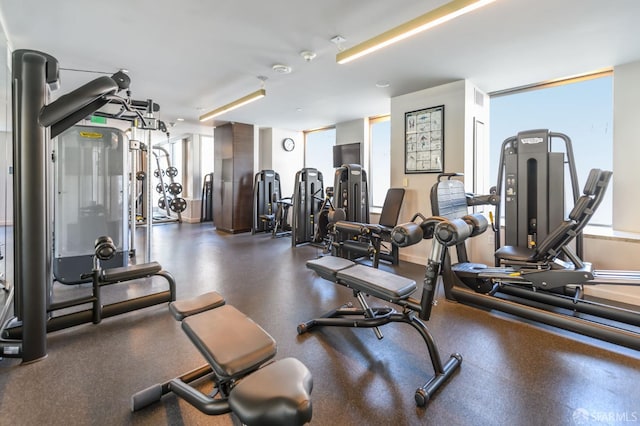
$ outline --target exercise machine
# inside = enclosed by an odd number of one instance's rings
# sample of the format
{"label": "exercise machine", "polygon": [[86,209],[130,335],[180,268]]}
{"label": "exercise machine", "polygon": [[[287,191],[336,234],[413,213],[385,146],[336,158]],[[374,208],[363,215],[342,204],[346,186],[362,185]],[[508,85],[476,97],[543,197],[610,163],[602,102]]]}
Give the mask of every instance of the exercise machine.
{"label": "exercise machine", "polygon": [[292,220],[292,246],[295,247],[300,244],[314,242],[316,229],[316,225],[323,201],[322,196],[324,192],[323,176],[321,172],[314,168],[304,168],[296,173],[294,186]]}
{"label": "exercise machine", "polygon": [[14,196],[14,262],[13,309],[15,317],[9,328],[15,331],[16,340],[5,341],[8,328],[2,332],[3,339],[0,343],[0,356],[21,358],[25,363],[39,360],[47,356],[47,334],[50,310],[48,294],[52,277],[52,237],[50,202],[51,139],[58,136],[75,124],[109,103],[119,104],[130,110],[129,99],[116,95],[129,87],[130,79],[124,72],[118,72],[110,76],[101,76],[49,103],[49,93],[59,86],[59,63],[53,56],[39,51],[22,49],[12,52],[12,103],[14,170],[13,188]]}
{"label": "exercise machine", "polygon": [[[568,175],[569,190],[573,204],[579,198],[580,192],[571,139],[564,134],[542,129],[521,132],[514,136],[506,139],[501,146],[496,194],[504,203],[504,245],[523,247],[534,249],[538,241],[544,240],[551,230],[555,229],[565,219],[565,175]],[[495,225],[496,236],[495,248],[497,251],[502,243],[501,233],[502,204],[496,204]],[[576,237],[576,252],[582,256],[582,234]]]}
{"label": "exercise machine", "polygon": [[[207,361],[206,365],[164,383],[156,384],[133,395],[130,406],[134,412],[161,400],[163,395],[173,393],[207,415],[218,415],[230,413],[246,425],[301,425],[311,421],[312,407],[310,396],[312,388],[312,376],[306,367],[296,358],[288,358],[272,361],[276,354],[276,341],[257,324],[233,306],[226,304],[224,298],[214,291],[190,299],[171,302],[170,309],[176,320],[180,322],[185,333]],[[210,377],[213,383],[213,392],[207,396],[191,384],[206,377]]]}
{"label": "exercise machine", "polygon": [[204,176],[203,182],[202,193],[201,200],[202,198],[201,211],[201,222],[213,221],[213,207],[212,203],[213,179],[213,173],[209,173]]}
{"label": "exercise machine", "polygon": [[253,189],[253,217],[252,236],[259,232],[271,232],[275,225],[275,217],[277,207],[274,202],[281,199],[281,190],[280,175],[276,172],[272,170],[263,170],[255,174]]}
{"label": "exercise machine", "polygon": [[[361,308],[352,307],[350,303],[328,312],[320,317],[299,324],[297,330],[299,335],[310,331],[316,327],[327,326],[362,328],[372,328],[377,338],[382,339],[383,335],[379,327],[391,323],[405,323],[414,328],[420,335],[427,347],[434,373],[426,383],[418,388],[415,393],[415,401],[418,406],[424,406],[447,381],[460,366],[463,358],[459,353],[453,353],[444,365],[435,341],[424,322],[430,319],[436,289],[437,277],[432,270],[427,269],[422,294],[420,300],[410,297],[418,289],[415,281],[386,271],[359,264],[347,259],[333,256],[325,256],[306,262],[307,267],[323,278],[351,289]],[[425,220],[419,224],[412,222],[395,227],[391,237],[395,243],[402,247],[408,246],[433,237],[433,230],[437,221]],[[401,307],[401,313],[390,307],[372,307],[368,304],[366,295]]]}
{"label": "exercise machine", "polygon": [[366,171],[358,164],[346,164],[336,169],[334,176],[334,198],[333,203],[336,209],[345,209],[345,220],[353,222],[368,223],[370,219],[369,214],[368,188]]}
{"label": "exercise machine", "polygon": [[[112,259],[118,251],[113,239],[107,236],[100,236],[95,242],[93,260],[93,266],[91,272],[83,274],[78,278],[82,283],[88,280],[92,282],[91,294],[61,301],[49,300],[47,304],[47,332],[52,332],[90,322],[98,325],[103,319],[158,304],[167,303],[175,300],[175,281],[171,274],[164,270],[159,263],[153,262],[110,268],[103,268],[101,263]],[[102,303],[102,288],[110,285],[156,277],[162,277],[167,283],[167,289],[159,292],[104,305]],[[16,341],[23,338],[24,331],[22,326],[19,322],[9,323],[3,331],[2,337],[6,339]],[[63,314],[55,315],[58,310],[68,312],[68,309],[90,304],[91,308]]]}
{"label": "exercise machine", "polygon": [[[584,286],[597,284],[640,285],[640,274],[629,271],[597,271],[577,253],[576,241],[602,201],[612,176],[610,171],[592,169],[589,174],[583,189],[568,216],[553,228],[541,225],[549,216],[528,216],[521,227],[524,237],[519,239],[520,245],[504,245],[494,252],[499,266],[493,267],[469,262],[464,241],[477,234],[465,236],[462,230],[455,244],[458,262],[452,265],[449,255],[439,260],[447,299],[501,311],[634,349],[640,349],[640,313],[636,309],[597,302],[584,297]],[[444,216],[443,221],[452,227],[464,228],[460,221],[472,225],[466,216],[468,203],[461,180],[440,180],[432,190],[432,210]],[[525,199],[530,207],[536,205],[536,197],[529,196],[517,185],[519,176],[511,175],[506,182],[507,191],[498,191],[492,196],[505,198],[505,204]],[[533,162],[525,162],[527,171],[532,172]],[[543,230],[546,237],[540,238]]]}
{"label": "exercise machine", "polygon": [[[390,188],[387,192],[378,224],[371,224],[339,220],[331,225],[330,240],[332,254],[352,260],[365,257],[373,259],[373,266],[377,268],[380,259],[388,261],[395,265],[399,262],[399,248],[391,239],[391,234],[397,223],[405,192],[404,188]],[[341,216],[346,218],[346,213]]]}

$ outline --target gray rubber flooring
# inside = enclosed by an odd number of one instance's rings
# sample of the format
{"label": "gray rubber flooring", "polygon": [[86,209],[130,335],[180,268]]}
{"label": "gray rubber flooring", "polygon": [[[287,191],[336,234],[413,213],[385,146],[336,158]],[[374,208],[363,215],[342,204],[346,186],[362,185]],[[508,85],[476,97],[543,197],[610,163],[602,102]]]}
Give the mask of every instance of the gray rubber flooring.
{"label": "gray rubber flooring", "polygon": [[[424,343],[416,331],[404,323],[383,326],[384,340],[378,341],[370,329],[322,328],[298,337],[295,326],[353,299],[350,290],[321,279],[305,267],[305,261],[321,254],[314,246],[291,247],[290,238],[271,239],[268,235],[232,234],[219,233],[209,224],[168,224],[154,227],[154,258],[176,277],[178,298],[187,298],[215,289],[233,305],[264,327],[278,342],[278,358],[294,356],[307,365],[314,377],[312,425],[551,425],[640,423],[640,357],[638,352],[497,313],[449,302],[441,296],[428,324],[439,345],[443,360],[456,351],[464,357],[462,367],[424,409],[416,407],[413,392],[433,374]],[[207,417],[173,395],[139,412],[130,413],[130,396],[139,390],[174,377],[204,363],[164,304],[108,319],[98,325],[86,324],[48,335],[48,358],[26,366],[15,359],[0,360],[0,425],[173,425],[232,424],[230,416]],[[164,289],[163,280],[150,282],[114,285],[104,289],[104,303]],[[404,263],[394,270],[421,283],[425,267]],[[87,291],[86,287],[55,286],[57,298]],[[385,305],[371,298],[371,305]]]}

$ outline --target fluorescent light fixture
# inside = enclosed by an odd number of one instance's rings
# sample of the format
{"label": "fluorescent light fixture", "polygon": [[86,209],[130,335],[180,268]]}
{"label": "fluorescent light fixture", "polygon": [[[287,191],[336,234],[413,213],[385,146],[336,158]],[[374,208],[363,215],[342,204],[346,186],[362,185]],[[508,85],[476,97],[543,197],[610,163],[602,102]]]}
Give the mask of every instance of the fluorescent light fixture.
{"label": "fluorescent light fixture", "polygon": [[344,64],[370,53],[446,22],[491,3],[496,0],[454,0],[448,3],[383,33],[337,54],[336,58],[337,64]]}
{"label": "fluorescent light fixture", "polygon": [[257,91],[236,100],[230,103],[218,108],[211,111],[199,117],[199,121],[202,122],[206,121],[230,111],[238,108],[266,96],[266,92],[265,89],[259,89]]}

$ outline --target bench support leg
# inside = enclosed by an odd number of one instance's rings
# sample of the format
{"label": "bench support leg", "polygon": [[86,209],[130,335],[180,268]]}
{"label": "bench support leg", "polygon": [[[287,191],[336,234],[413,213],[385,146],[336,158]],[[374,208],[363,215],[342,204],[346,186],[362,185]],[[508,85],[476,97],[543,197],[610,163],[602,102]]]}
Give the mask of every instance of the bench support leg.
{"label": "bench support leg", "polygon": [[436,343],[425,324],[412,312],[408,311],[399,313],[389,307],[360,309],[343,306],[327,313],[321,317],[304,322],[298,326],[298,334],[302,334],[317,326],[331,326],[361,328],[376,328],[392,322],[400,322],[409,324],[419,332],[427,347],[434,371],[434,376],[425,384],[417,389],[415,395],[416,404],[422,408],[447,381],[460,366],[463,358],[459,353],[452,354],[447,363],[443,365]]}

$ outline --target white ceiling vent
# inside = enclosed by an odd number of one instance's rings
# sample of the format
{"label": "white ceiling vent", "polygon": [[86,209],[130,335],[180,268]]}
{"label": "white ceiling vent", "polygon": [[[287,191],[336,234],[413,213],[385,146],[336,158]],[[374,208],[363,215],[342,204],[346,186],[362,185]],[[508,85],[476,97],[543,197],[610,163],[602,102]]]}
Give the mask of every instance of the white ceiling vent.
{"label": "white ceiling vent", "polygon": [[475,104],[481,107],[485,106],[484,105],[484,101],[485,95],[477,89],[474,88],[474,98]]}

